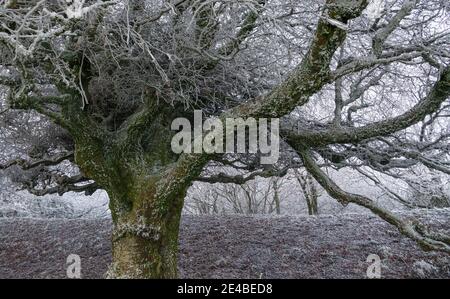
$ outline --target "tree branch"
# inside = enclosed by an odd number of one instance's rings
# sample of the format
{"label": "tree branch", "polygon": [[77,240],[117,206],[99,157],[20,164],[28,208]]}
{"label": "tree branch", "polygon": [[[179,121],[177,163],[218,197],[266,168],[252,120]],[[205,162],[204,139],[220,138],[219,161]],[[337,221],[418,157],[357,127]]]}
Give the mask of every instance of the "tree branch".
{"label": "tree branch", "polygon": [[412,108],[406,112],[396,117],[360,127],[355,128],[351,127],[328,127],[324,129],[312,130],[307,130],[295,132],[292,128],[282,128],[282,133],[287,137],[288,141],[291,145],[300,144],[307,144],[314,147],[323,146],[330,144],[347,143],[355,143],[375,137],[380,136],[386,136],[411,126],[421,121],[428,115],[439,109],[442,104],[450,97],[450,65],[441,72],[440,78],[432,88],[426,97],[420,101]]}
{"label": "tree branch", "polygon": [[383,45],[388,38],[395,29],[399,26],[401,21],[407,16],[409,15],[419,2],[419,0],[407,0],[396,14],[384,27],[377,31],[373,39],[373,43],[372,45],[374,53],[377,57],[380,56],[383,50]]}
{"label": "tree branch", "polygon": [[57,194],[60,196],[68,192],[84,193],[86,196],[90,196],[100,189],[100,187],[94,182],[95,183],[91,183],[83,185],[68,184],[64,185],[59,185],[54,187],[41,189],[29,188],[27,188],[27,191],[32,194],[38,196],[43,196],[53,194]]}
{"label": "tree branch", "polygon": [[349,203],[353,203],[368,209],[387,222],[398,228],[401,233],[409,237],[415,241],[425,250],[435,250],[450,253],[450,237],[445,235],[427,232],[425,228],[421,224],[412,222],[399,218],[398,216],[383,208],[367,197],[356,194],[348,193],[343,190],[324,173],[316,163],[308,149],[303,149],[299,151],[305,166],[308,171],[327,192],[331,196],[340,202],[345,204]]}
{"label": "tree branch", "polygon": [[253,180],[257,177],[267,178],[274,177],[284,177],[287,173],[289,168],[285,168],[281,170],[270,169],[262,170],[254,172],[249,175],[245,176],[241,175],[229,175],[224,173],[220,173],[216,175],[213,175],[205,177],[197,177],[196,181],[208,183],[213,184],[215,183],[232,184],[242,185],[248,182]]}
{"label": "tree branch", "polygon": [[[266,96],[261,97],[232,109],[231,114],[240,115],[277,118],[285,115],[289,113],[298,106],[304,105],[312,95],[319,91],[324,85],[330,82],[330,64],[335,52],[342,44],[346,38],[346,31],[330,23],[326,19],[321,18],[318,23],[314,38],[305,57],[298,67],[294,70],[287,80],[282,83]],[[324,16],[326,15],[345,24],[352,19],[359,16],[367,5],[367,1],[363,0],[355,1],[350,4],[347,1],[341,5],[332,0],[328,0],[327,3],[328,12],[324,12]]]}
{"label": "tree branch", "polygon": [[20,168],[24,170],[28,170],[41,166],[54,166],[59,164],[65,160],[68,160],[73,161],[74,157],[74,153],[72,152],[68,152],[70,153],[63,154],[56,157],[50,157],[43,159],[42,159],[35,161],[29,161],[22,159],[17,159],[10,161],[5,164],[0,164],[0,170],[4,170],[11,167],[16,165],[20,167]]}

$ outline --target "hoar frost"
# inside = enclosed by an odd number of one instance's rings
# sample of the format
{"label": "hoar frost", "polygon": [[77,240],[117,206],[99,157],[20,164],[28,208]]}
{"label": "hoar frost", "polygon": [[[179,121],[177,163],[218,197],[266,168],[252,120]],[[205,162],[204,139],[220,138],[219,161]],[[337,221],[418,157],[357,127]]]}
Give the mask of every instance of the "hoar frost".
{"label": "hoar frost", "polygon": [[376,19],[380,17],[384,9],[385,5],[383,0],[371,0],[365,11],[365,15],[371,20],[371,22],[375,21]]}

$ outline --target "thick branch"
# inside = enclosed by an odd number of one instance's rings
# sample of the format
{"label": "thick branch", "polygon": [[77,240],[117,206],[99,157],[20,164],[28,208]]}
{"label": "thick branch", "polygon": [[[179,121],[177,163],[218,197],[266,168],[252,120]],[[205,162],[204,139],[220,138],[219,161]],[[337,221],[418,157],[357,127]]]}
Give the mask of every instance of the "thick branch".
{"label": "thick branch", "polygon": [[0,169],[3,170],[11,167],[16,165],[20,167],[21,169],[26,170],[32,169],[41,166],[54,166],[59,164],[65,160],[73,160],[74,156],[73,152],[71,152],[55,157],[50,157],[43,159],[35,161],[29,161],[22,159],[17,159],[10,161],[5,164],[0,164]]}
{"label": "thick branch", "polygon": [[426,250],[435,250],[450,253],[450,237],[444,235],[428,233],[420,224],[411,222],[404,220],[387,210],[381,207],[369,198],[361,195],[349,193],[343,190],[321,170],[308,150],[303,149],[299,152],[306,168],[311,175],[317,180],[330,196],[343,203],[353,203],[366,208],[370,210],[384,220],[398,228],[401,233],[409,237],[415,241]]}
{"label": "thick branch", "polygon": [[[237,107],[231,111],[231,114],[265,117],[280,117],[289,113],[298,106],[304,105],[312,95],[319,91],[322,87],[330,81],[330,64],[335,52],[342,44],[346,38],[346,31],[328,22],[326,18],[320,18],[314,38],[305,57],[298,67],[292,73],[289,78],[277,87],[270,93],[263,97]],[[335,20],[345,24],[350,20],[360,15],[367,5],[367,1],[354,1],[351,6],[347,1],[343,4],[334,3],[338,1],[327,0],[328,12],[323,13]]]}
{"label": "thick branch", "polygon": [[307,130],[295,132],[292,128],[286,128],[282,129],[282,133],[286,135],[289,143],[292,145],[299,144],[307,144],[311,146],[324,146],[329,144],[346,143],[356,143],[371,138],[379,136],[386,136],[407,128],[421,121],[428,115],[439,109],[443,102],[449,98],[450,94],[450,65],[441,74],[440,78],[433,87],[426,97],[420,101],[412,108],[406,112],[396,117],[360,127],[355,128],[349,127],[330,127],[320,130]]}
{"label": "thick branch", "polygon": [[276,176],[277,177],[282,177],[287,174],[288,168],[280,170],[267,169],[269,170],[262,170],[254,172],[249,175],[245,176],[241,175],[229,175],[224,173],[220,173],[216,175],[213,175],[205,177],[200,177],[196,179],[196,181],[208,183],[213,184],[215,183],[232,184],[242,185],[248,182],[253,180],[257,177],[268,178]]}
{"label": "thick branch", "polygon": [[54,187],[42,189],[27,188],[27,191],[32,194],[38,196],[43,196],[53,194],[57,194],[60,196],[68,192],[84,193],[87,197],[88,196],[92,195],[96,191],[100,189],[98,185],[94,182],[95,183],[91,183],[83,185],[68,184],[64,185],[59,185]]}

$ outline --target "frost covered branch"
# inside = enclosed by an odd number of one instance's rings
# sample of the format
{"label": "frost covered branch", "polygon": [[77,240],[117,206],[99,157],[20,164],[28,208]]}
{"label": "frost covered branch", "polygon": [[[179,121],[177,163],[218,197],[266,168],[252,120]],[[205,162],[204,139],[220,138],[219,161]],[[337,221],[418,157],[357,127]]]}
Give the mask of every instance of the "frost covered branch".
{"label": "frost covered branch", "polygon": [[343,204],[353,203],[365,207],[384,220],[398,228],[401,233],[409,237],[415,241],[426,250],[436,250],[450,253],[450,237],[440,233],[431,233],[421,224],[400,218],[388,210],[381,207],[372,200],[367,197],[347,192],[343,190],[324,173],[317,164],[311,154],[306,150],[301,150],[300,153],[305,166],[308,171],[327,192],[331,196]]}
{"label": "frost covered branch", "polygon": [[62,162],[66,160],[73,160],[73,156],[74,156],[73,152],[64,154],[54,157],[49,157],[34,161],[29,161],[22,159],[18,159],[12,160],[4,164],[0,164],[0,170],[4,170],[16,165],[23,169],[23,170],[27,170],[35,168],[41,166],[53,166],[58,165]]}

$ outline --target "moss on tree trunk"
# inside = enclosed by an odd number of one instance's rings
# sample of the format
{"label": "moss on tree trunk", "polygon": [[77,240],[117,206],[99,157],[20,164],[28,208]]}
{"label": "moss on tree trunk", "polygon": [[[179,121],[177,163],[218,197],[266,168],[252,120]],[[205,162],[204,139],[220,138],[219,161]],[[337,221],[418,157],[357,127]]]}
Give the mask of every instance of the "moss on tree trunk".
{"label": "moss on tree trunk", "polygon": [[178,237],[179,233],[179,216],[174,215],[171,219],[161,219],[155,222],[151,225],[147,225],[142,222],[133,223],[129,222],[115,224],[112,238],[112,254],[113,262],[107,274],[108,278],[177,278]]}
{"label": "moss on tree trunk", "polygon": [[110,199],[110,208],[114,225],[112,239],[112,264],[107,274],[108,278],[177,278],[177,270],[178,237],[180,220],[185,194],[190,184],[175,184],[169,192],[161,187],[164,187],[162,178],[167,181],[178,181],[176,176],[149,175],[146,171],[150,166],[145,164],[131,164],[122,159],[114,158],[114,154],[108,153],[101,155],[112,158],[102,159],[84,159],[83,153],[88,153],[89,157],[93,152],[90,148],[78,146],[77,152],[78,164],[83,166],[83,172],[103,183]]}
{"label": "moss on tree trunk", "polygon": [[[168,199],[164,197],[159,198],[149,194],[138,192],[139,198],[132,199],[133,205],[131,211],[118,211],[116,206],[113,217],[114,225],[112,237],[112,254],[113,262],[107,274],[108,278],[177,278],[178,241],[181,212],[183,204],[184,194],[178,198],[172,198],[168,209],[162,207],[167,206],[163,203]],[[116,198],[111,196],[111,205],[115,202]]]}

